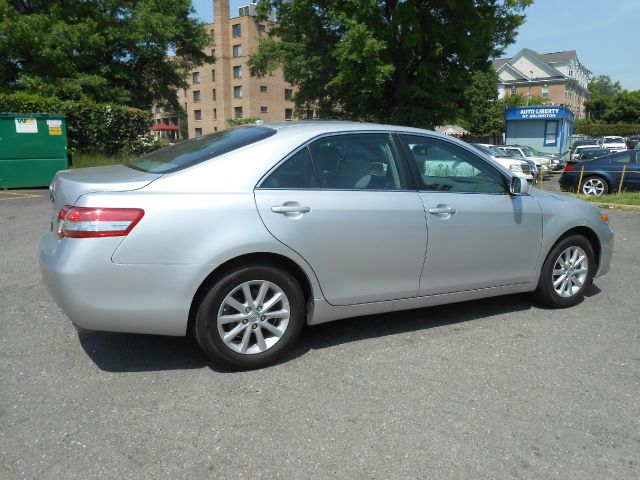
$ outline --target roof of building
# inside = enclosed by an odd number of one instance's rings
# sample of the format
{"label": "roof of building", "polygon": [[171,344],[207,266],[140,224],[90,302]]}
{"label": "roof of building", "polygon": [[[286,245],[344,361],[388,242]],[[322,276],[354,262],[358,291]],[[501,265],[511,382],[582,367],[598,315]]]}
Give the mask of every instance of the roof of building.
{"label": "roof of building", "polygon": [[[536,55],[541,59],[547,63],[555,63],[564,61],[569,60],[577,56],[577,54],[575,50],[557,52],[547,53],[540,54],[530,49],[525,49],[524,50],[532,53]],[[510,57],[506,58],[497,59],[493,60],[493,65],[496,70],[515,57]]]}

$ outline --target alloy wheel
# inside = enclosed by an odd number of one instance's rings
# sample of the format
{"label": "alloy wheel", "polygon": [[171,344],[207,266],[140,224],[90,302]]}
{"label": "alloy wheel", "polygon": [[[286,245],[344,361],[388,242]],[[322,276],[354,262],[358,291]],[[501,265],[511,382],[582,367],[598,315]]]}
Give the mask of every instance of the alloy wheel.
{"label": "alloy wheel", "polygon": [[226,346],[233,351],[242,354],[255,354],[264,352],[274,346],[283,336],[289,323],[290,313],[289,301],[283,290],[274,283],[264,280],[252,280],[237,286],[222,301],[217,317],[217,325],[218,333]]}
{"label": "alloy wheel", "polygon": [[583,183],[582,190],[583,194],[591,196],[598,196],[602,195],[605,191],[606,187],[604,181],[598,178],[589,178]]}
{"label": "alloy wheel", "polygon": [[568,298],[573,296],[580,291],[587,278],[588,270],[588,258],[586,253],[581,247],[575,246],[571,246],[563,251],[557,259],[554,265],[552,276],[553,287],[556,293],[562,297]]}

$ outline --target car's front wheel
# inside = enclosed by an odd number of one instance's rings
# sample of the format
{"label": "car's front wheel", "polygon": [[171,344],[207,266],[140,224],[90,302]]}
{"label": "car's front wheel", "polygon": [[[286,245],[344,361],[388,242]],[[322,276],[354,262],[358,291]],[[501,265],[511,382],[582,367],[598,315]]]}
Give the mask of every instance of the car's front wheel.
{"label": "car's front wheel", "polygon": [[595,257],[593,249],[588,239],[581,235],[570,235],[560,241],[552,248],[543,265],[535,297],[546,306],[554,308],[564,308],[576,305],[582,300],[586,291],[591,284],[595,271]]}
{"label": "car's front wheel", "polygon": [[228,272],[210,288],[201,302],[196,315],[195,332],[197,341],[205,353],[216,363],[229,369],[245,369],[260,368],[273,363],[283,355],[295,342],[303,326],[305,316],[304,297],[300,286],[294,277],[287,272],[278,268],[266,265],[253,265],[239,268]]}
{"label": "car's front wheel", "polygon": [[592,176],[585,178],[580,189],[582,194],[590,196],[598,196],[609,193],[609,188],[608,184],[605,180],[600,177]]}

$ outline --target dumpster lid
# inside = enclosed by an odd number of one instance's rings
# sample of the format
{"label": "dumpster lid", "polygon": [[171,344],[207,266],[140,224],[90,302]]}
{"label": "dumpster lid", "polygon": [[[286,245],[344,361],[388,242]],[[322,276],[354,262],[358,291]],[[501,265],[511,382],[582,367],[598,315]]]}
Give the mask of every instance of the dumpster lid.
{"label": "dumpster lid", "polygon": [[20,118],[24,117],[33,118],[46,118],[65,119],[65,115],[61,114],[43,113],[20,113],[4,112],[0,112],[0,118],[13,118],[17,117]]}

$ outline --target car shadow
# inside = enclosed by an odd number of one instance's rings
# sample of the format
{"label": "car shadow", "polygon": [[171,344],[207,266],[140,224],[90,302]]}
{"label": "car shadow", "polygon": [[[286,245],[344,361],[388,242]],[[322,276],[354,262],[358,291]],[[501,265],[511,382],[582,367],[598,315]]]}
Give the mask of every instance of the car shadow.
{"label": "car shadow", "polygon": [[[527,294],[516,294],[447,305],[358,317],[307,327],[294,347],[278,364],[286,363],[309,352],[347,343],[422,330],[475,320],[482,320],[493,316],[528,310],[536,304]],[[78,337],[81,345],[87,354],[101,370],[108,372],[130,372],[209,368],[220,373],[231,372],[214,364],[201,351],[194,340],[190,338],[88,331],[79,329]],[[590,297],[601,291],[593,285],[586,295]]]}

